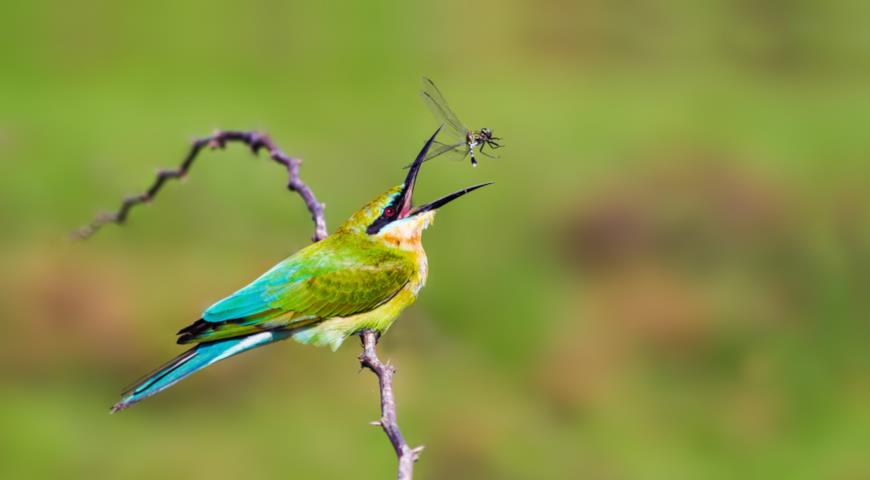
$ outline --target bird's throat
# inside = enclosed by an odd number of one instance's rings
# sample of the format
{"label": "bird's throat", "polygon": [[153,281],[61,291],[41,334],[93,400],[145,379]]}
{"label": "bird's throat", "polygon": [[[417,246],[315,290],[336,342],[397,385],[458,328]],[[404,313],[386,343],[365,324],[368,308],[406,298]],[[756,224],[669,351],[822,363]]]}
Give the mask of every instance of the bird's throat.
{"label": "bird's throat", "polygon": [[422,245],[421,241],[422,231],[426,229],[434,219],[435,211],[428,211],[390,224],[379,232],[378,237],[383,241],[394,247],[409,251],[418,251],[422,250]]}

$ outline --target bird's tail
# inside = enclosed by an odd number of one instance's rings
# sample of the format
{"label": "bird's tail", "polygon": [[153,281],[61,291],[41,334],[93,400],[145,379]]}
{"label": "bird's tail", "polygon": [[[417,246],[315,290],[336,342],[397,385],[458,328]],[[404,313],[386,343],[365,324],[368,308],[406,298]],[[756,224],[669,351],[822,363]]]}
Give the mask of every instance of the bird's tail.
{"label": "bird's tail", "polygon": [[112,407],[111,411],[114,413],[168,388],[191,374],[211,364],[251,349],[285,339],[293,333],[289,330],[270,330],[231,339],[202,343],[176,357],[135,384],[124,392],[121,400]]}

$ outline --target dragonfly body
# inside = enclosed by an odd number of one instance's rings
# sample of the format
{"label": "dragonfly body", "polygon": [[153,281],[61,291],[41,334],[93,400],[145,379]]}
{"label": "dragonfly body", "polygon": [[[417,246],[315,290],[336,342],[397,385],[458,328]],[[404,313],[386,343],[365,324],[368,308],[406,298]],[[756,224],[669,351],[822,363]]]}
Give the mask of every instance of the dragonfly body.
{"label": "dragonfly body", "polygon": [[410,168],[404,183],[386,191],[354,214],[327,238],[302,249],[277,265],[246,286],[209,307],[197,321],[179,331],[178,344],[198,344],[150,374],[126,391],[112,410],[121,410],[169,387],[198,370],[231,356],[291,337],[301,343],[337,349],[347,337],[365,331],[386,332],[405,307],[413,303],[427,280],[428,261],[421,242],[422,231],[429,226],[438,208],[467,193],[488,184],[481,184],[466,188],[419,207],[412,207],[413,191],[420,168],[434,141],[433,134]]}
{"label": "dragonfly body", "polygon": [[478,130],[473,130],[467,127],[458,118],[449,106],[440,91],[430,79],[424,77],[421,95],[426,104],[439,121],[446,125],[449,138],[447,142],[435,141],[436,146],[427,156],[426,161],[444,154],[452,154],[459,158],[470,157],[472,166],[476,166],[478,162],[475,153],[475,148],[479,153],[495,159],[494,156],[485,152],[484,148],[488,146],[493,150],[502,147],[498,142],[500,138],[494,136],[492,130],[488,128],[482,128]]}

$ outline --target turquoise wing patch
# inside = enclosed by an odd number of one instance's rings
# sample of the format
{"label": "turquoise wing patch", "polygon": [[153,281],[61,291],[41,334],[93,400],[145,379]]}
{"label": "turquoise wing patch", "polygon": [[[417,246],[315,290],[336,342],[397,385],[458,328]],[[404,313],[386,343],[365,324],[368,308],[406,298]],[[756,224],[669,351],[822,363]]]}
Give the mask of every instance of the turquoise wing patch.
{"label": "turquoise wing patch", "polygon": [[210,322],[220,322],[239,319],[260,314],[274,309],[273,304],[280,295],[282,290],[311,277],[300,273],[301,267],[292,257],[280,263],[246,286],[229,296],[217,302],[205,310],[202,316],[203,320]]}
{"label": "turquoise wing patch", "polygon": [[349,248],[340,255],[322,245],[325,241],[310,246],[278,264],[248,285],[206,309],[201,318],[208,322],[238,321],[251,317],[249,323],[253,324],[265,321],[282,312],[295,312],[308,317],[328,318],[335,316],[347,316],[369,310],[390,298],[408,282],[413,273],[413,261],[405,254],[381,251],[372,252],[365,249]]}

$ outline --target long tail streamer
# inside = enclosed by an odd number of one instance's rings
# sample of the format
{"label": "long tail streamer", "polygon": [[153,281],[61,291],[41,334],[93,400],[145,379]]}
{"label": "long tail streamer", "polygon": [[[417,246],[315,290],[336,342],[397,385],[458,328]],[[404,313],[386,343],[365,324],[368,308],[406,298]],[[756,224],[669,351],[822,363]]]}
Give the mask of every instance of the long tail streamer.
{"label": "long tail streamer", "polygon": [[203,343],[183,353],[141,380],[124,392],[121,400],[111,408],[113,413],[124,409],[171,386],[195,372],[207,366],[245,351],[285,339],[291,335],[292,331],[278,330],[271,330],[232,339]]}

